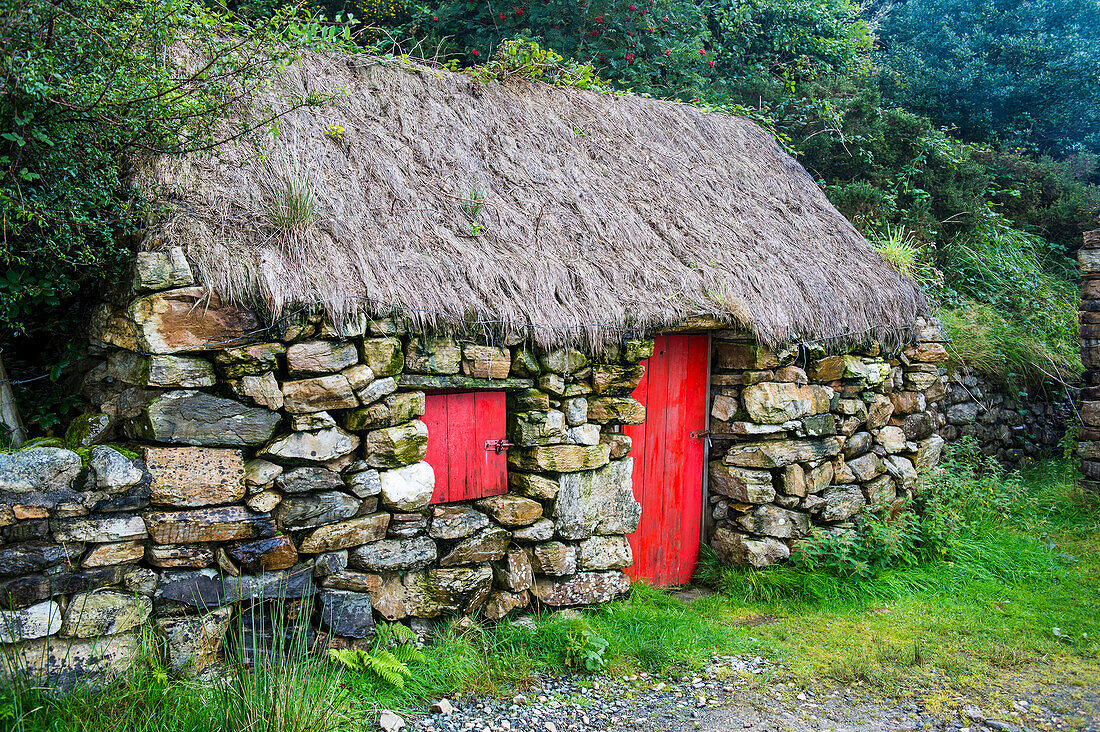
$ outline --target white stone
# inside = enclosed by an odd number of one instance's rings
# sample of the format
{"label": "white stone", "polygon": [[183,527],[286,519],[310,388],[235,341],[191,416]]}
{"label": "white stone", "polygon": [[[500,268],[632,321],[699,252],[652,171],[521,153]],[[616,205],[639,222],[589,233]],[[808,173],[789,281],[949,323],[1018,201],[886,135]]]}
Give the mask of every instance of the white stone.
{"label": "white stone", "polygon": [[61,629],[62,617],[59,605],[51,599],[18,610],[0,610],[0,643],[15,643],[53,635]]}
{"label": "white stone", "polygon": [[566,430],[566,441],[568,444],[589,445],[597,445],[600,441],[600,425],[590,424],[577,425]]}
{"label": "white stone", "polygon": [[127,487],[135,485],[143,479],[143,471],[136,466],[133,461],[128,458],[117,450],[106,446],[94,446],[91,451],[90,461],[89,465],[96,479],[96,487],[109,492],[114,492]]}
{"label": "white stone", "polygon": [[427,462],[419,462],[408,466],[381,472],[379,476],[383,503],[387,506],[402,511],[419,511],[427,506],[434,490],[435,480],[434,469]]}

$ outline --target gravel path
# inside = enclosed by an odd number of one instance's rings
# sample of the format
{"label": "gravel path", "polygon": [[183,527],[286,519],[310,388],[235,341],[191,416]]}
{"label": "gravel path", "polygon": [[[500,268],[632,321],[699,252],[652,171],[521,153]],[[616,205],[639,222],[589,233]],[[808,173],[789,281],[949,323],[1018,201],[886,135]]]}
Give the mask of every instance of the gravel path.
{"label": "gravel path", "polygon": [[600,730],[659,732],[801,732],[832,730],[858,732],[885,730],[938,730],[956,732],[1022,732],[1026,730],[1077,730],[1100,732],[1100,689],[1066,687],[1046,690],[1041,698],[1015,699],[1011,709],[981,710],[977,705],[961,701],[958,709],[949,714],[933,714],[919,701],[882,698],[862,687],[811,689],[767,680],[783,671],[760,658],[718,656],[699,675],[670,678],[642,674],[626,677],[540,676],[527,692],[510,699],[443,700],[440,711],[406,719],[407,732],[582,732]]}

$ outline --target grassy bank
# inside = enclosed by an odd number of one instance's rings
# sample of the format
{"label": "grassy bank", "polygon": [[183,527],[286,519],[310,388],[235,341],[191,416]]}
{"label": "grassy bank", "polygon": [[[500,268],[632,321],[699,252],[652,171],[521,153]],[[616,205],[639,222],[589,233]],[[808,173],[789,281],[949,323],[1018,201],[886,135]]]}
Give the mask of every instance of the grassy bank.
{"label": "grassy bank", "polygon": [[627,599],[587,611],[537,614],[533,623],[505,623],[491,627],[456,622],[445,625],[400,688],[373,675],[346,669],[324,658],[306,661],[283,658],[279,673],[229,668],[220,679],[178,683],[152,663],[107,692],[58,699],[10,690],[0,701],[0,722],[21,732],[118,729],[122,732],[240,730],[292,731],[375,729],[380,708],[413,709],[432,697],[504,692],[523,687],[535,672],[562,672],[589,664],[618,674],[632,671],[669,672],[699,665],[716,653],[762,655],[775,661],[778,674],[802,684],[861,684],[885,694],[919,694],[934,708],[967,693],[994,698],[1010,685],[1014,694],[1061,683],[1100,685],[1100,501],[1081,495],[1071,468],[1063,462],[1043,463],[1020,475],[1003,475],[966,451],[951,461],[932,489],[925,520],[873,538],[893,548],[868,556],[857,540],[837,546],[821,542],[809,570],[806,559],[792,566],[745,573],[704,561],[700,576],[717,588],[716,594],[687,603],[666,592],[638,585]]}

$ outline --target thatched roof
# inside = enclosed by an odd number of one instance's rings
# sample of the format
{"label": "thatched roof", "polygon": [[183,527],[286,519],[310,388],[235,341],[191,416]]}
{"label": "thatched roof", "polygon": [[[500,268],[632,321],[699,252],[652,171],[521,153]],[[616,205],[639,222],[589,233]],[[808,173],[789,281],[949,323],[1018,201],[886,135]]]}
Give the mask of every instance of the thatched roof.
{"label": "thatched roof", "polygon": [[[763,342],[893,340],[926,306],[917,285],[891,268],[829,202],[805,170],[755,124],[737,117],[634,96],[615,96],[522,81],[481,83],[468,76],[398,61],[312,55],[287,70],[253,105],[254,118],[290,95],[317,92],[341,95],[335,103],[298,109],[280,119],[278,134],[204,153],[152,161],[142,182],[175,211],[150,240],[186,246],[203,282],[223,297],[279,315],[309,307],[322,307],[337,317],[356,310],[383,317],[396,307],[419,327],[448,329],[471,327],[523,336],[544,346],[572,344],[595,348],[639,331],[671,327],[695,315],[749,327]],[[275,227],[269,209],[285,200],[288,184],[309,191],[316,217],[304,226]],[[473,223],[467,203],[476,188],[483,189],[485,204]],[[343,127],[340,140],[329,125]]]}

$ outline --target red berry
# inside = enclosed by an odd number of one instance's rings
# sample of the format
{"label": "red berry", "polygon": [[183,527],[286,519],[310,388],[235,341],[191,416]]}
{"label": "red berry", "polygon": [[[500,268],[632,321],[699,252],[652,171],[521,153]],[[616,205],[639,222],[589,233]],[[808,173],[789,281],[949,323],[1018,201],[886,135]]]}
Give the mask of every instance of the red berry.
{"label": "red berry", "polygon": [[706,50],[704,49],[700,49],[699,51],[700,55],[705,57],[706,55]]}
{"label": "red berry", "polygon": [[709,67],[714,68],[715,66],[715,62],[716,61],[712,60],[708,62]]}
{"label": "red berry", "polygon": [[634,59],[634,54],[632,53],[627,53],[625,57],[628,62],[632,62]]}
{"label": "red berry", "polygon": [[666,14],[662,19],[663,22],[668,22],[668,17]]}
{"label": "red berry", "polygon": [[472,54],[474,57],[478,57],[480,54],[478,50],[477,49],[473,49]]}
{"label": "red berry", "polygon": [[632,4],[629,6],[629,10],[633,12],[637,10],[636,6]]}
{"label": "red berry", "polygon": [[671,51],[670,49],[666,49],[664,52],[665,57],[666,56],[670,56],[671,55]]}

